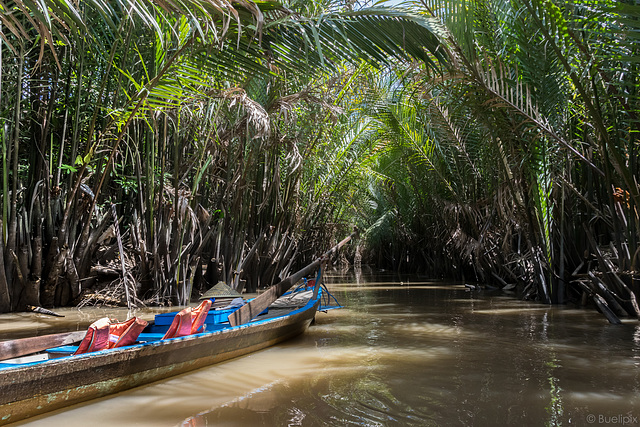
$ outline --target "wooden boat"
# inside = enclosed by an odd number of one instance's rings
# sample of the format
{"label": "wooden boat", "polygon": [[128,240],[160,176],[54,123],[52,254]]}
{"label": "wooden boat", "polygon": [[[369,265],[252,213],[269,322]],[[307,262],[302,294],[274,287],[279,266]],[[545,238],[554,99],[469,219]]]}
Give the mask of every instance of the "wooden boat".
{"label": "wooden boat", "polygon": [[[85,332],[76,332],[4,342],[0,342],[0,425],[14,422],[71,405],[184,373],[265,348],[303,333],[312,322],[321,303],[323,293],[317,280],[313,292],[303,306],[267,308],[303,277],[320,268],[328,255],[337,250],[349,240],[351,235],[314,262],[271,288],[261,295],[240,308],[224,310],[212,310],[207,314],[204,331],[176,338],[162,338],[176,313],[156,315],[156,323],[147,327],[132,345],[73,355],[77,347],[62,345],[70,341],[80,341]],[[14,356],[26,354],[24,348],[45,350],[36,354],[19,357]],[[52,347],[42,346],[43,342]],[[14,358],[6,360],[9,355]]]}
{"label": "wooden boat", "polygon": [[248,323],[234,327],[227,322],[220,322],[220,317],[228,313],[210,312],[207,317],[207,332],[182,337],[162,340],[162,333],[157,331],[164,325],[154,325],[155,333],[142,332],[137,343],[129,346],[76,355],[71,354],[72,349],[67,346],[52,348],[39,355],[0,362],[0,424],[5,424],[81,402],[121,391],[203,367],[265,348],[303,333],[313,320],[320,303],[322,292],[314,299],[310,299],[302,308],[286,309],[274,309]]}

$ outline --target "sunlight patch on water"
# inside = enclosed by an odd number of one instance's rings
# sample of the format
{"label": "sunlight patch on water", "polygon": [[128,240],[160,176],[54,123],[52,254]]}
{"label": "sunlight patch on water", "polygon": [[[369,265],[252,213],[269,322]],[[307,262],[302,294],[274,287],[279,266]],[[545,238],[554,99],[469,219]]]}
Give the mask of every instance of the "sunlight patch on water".
{"label": "sunlight patch on water", "polygon": [[368,311],[372,311],[384,308],[393,308],[398,306],[400,304],[396,303],[380,303],[378,304],[371,304],[367,305],[367,307]]}
{"label": "sunlight patch on water", "polygon": [[350,369],[358,369],[363,366],[365,361],[371,362],[374,358],[376,366],[397,363],[422,362],[426,363],[429,360],[437,360],[443,357],[447,357],[452,353],[452,349],[440,346],[438,347],[434,346],[418,348],[402,348],[402,349],[387,347],[350,346],[350,347],[333,348],[329,351],[323,352],[317,362],[326,367],[341,366]]}
{"label": "sunlight patch on water", "polygon": [[572,351],[580,351],[581,345],[579,344],[573,345],[568,343],[552,342],[542,342],[535,345],[538,347],[545,350],[554,352],[557,351],[564,353],[569,353]]}
{"label": "sunlight patch on water", "polygon": [[332,277],[328,275],[326,277],[331,287],[338,285],[344,286],[357,287],[360,289],[359,285],[384,286],[397,286],[401,284],[406,285],[419,285],[435,287],[440,286],[446,287],[457,286],[465,287],[463,283],[453,283],[440,281],[426,280],[417,280],[409,278],[405,278],[402,280],[362,280],[362,278],[358,281],[352,281],[346,282],[342,281],[337,277]]}
{"label": "sunlight patch on water", "polygon": [[607,401],[620,401],[628,399],[630,395],[625,395],[612,393],[602,392],[577,392],[564,392],[567,398],[579,401],[581,400],[585,401],[594,402],[598,402],[598,401],[603,403]]}
{"label": "sunlight patch on water", "polygon": [[530,313],[541,312],[547,312],[551,310],[547,305],[542,307],[533,307],[511,308],[482,309],[474,309],[473,312],[475,314],[503,315],[520,314],[528,312]]}
{"label": "sunlight patch on water", "polygon": [[398,334],[421,335],[433,336],[432,335],[451,337],[456,336],[469,335],[470,333],[458,327],[448,325],[433,323],[405,323],[393,326],[392,329]]}
{"label": "sunlight patch on water", "polygon": [[337,333],[341,335],[346,334],[352,335],[358,333],[362,330],[362,327],[357,325],[340,325],[328,324],[326,325],[314,325],[313,327],[315,332],[325,333],[326,334]]}
{"label": "sunlight patch on water", "polygon": [[480,301],[474,298],[458,298],[456,299],[451,299],[452,302],[466,304],[470,304],[468,303],[474,304],[478,304],[479,302]]}
{"label": "sunlight patch on water", "polygon": [[400,289],[411,290],[461,290],[466,288],[462,285],[419,285],[413,284],[385,283],[376,284],[372,283],[367,283],[366,285],[336,284],[332,284],[330,288],[331,292],[338,291],[356,291],[378,290],[382,289],[389,290],[396,290]]}
{"label": "sunlight patch on water", "polygon": [[[550,351],[563,353],[565,361],[564,365],[573,369],[581,369],[585,371],[596,370],[594,376],[604,375],[601,371],[601,361],[597,358],[597,354],[586,354],[580,349],[584,346],[578,346],[562,349],[556,346],[549,346]],[[610,357],[606,363],[608,372],[617,372],[618,375],[623,376],[636,371],[638,361],[632,358]]]}
{"label": "sunlight patch on water", "polygon": [[[344,317],[349,318],[354,318],[358,320],[364,320],[368,321],[377,320],[396,320],[403,321],[407,319],[416,318],[425,319],[428,315],[424,313],[410,313],[399,311],[403,307],[400,305],[392,305],[393,310],[381,311],[369,310],[367,307],[367,311],[352,311]],[[348,309],[344,310],[338,310],[341,311],[348,311]]]}

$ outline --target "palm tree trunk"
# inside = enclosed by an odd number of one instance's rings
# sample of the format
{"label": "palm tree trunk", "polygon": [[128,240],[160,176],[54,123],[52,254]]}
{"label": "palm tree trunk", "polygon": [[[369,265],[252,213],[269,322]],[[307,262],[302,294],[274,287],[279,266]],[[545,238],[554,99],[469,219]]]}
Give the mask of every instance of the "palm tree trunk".
{"label": "palm tree trunk", "polygon": [[[5,273],[5,269],[4,258],[2,255],[4,252],[4,245],[3,243],[4,239],[2,233],[0,233],[0,313],[10,312],[11,308],[11,295],[7,280]],[[4,225],[2,219],[0,219],[0,226]]]}
{"label": "palm tree trunk", "polygon": [[[23,45],[20,43],[19,52],[17,74],[16,99],[14,121],[13,163],[12,170],[12,188],[9,227],[7,243],[5,250],[5,268],[8,264],[7,275],[7,282],[12,288],[12,296],[18,295],[19,290],[13,280],[13,259],[11,254],[15,253],[17,234],[17,200],[18,182],[19,178],[18,173],[20,138],[21,104],[23,90],[22,85],[25,54]],[[17,298],[12,298],[12,303],[14,306],[17,302]]]}

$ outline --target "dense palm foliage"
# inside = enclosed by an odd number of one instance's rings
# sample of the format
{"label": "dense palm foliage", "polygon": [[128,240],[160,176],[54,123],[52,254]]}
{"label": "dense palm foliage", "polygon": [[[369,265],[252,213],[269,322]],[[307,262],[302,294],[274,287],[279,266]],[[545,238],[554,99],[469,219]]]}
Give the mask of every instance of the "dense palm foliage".
{"label": "dense palm foliage", "polygon": [[[343,143],[337,122],[342,94],[354,83],[349,77],[363,60],[378,67],[413,58],[431,66],[443,55],[426,19],[385,9],[339,10],[321,3],[291,3],[288,7],[272,2],[171,2],[85,1],[78,3],[55,0],[35,3],[20,0],[1,4],[2,43],[0,102],[2,138],[3,202],[0,268],[0,311],[20,309],[29,304],[50,306],[75,302],[95,285],[113,279],[109,294],[92,295],[103,300],[183,302],[192,294],[193,287],[224,280],[239,288],[269,284],[326,247],[345,226],[344,189],[348,178],[338,171],[358,163],[356,150]],[[390,35],[380,36],[382,26],[394,29]]]}
{"label": "dense palm foliage", "polygon": [[1,4],[0,133],[2,140],[2,224],[0,268],[0,312],[35,305],[67,304],[91,293],[93,285],[113,281],[110,292],[93,298],[183,302],[197,289],[220,280],[251,290],[270,284],[324,249],[353,222],[365,230],[357,255],[379,266],[489,283],[508,288],[518,285],[524,296],[548,302],[591,297],[611,317],[640,314],[636,301],[639,218],[638,160],[639,108],[638,40],[640,7],[629,1],[439,0],[405,3],[402,8],[365,8],[357,2],[206,2],[50,1],[35,3],[20,0]]}
{"label": "dense palm foliage", "polygon": [[521,284],[525,296],[558,303],[567,298],[591,297],[615,322],[615,314],[637,316],[638,275],[637,271],[639,219],[638,214],[639,83],[638,62],[639,6],[628,2],[609,1],[555,2],[533,0],[491,1],[428,1],[415,5],[417,10],[440,19],[451,60],[443,76],[417,71],[388,86],[396,91],[369,113],[378,119],[387,151],[373,168],[378,184],[372,198],[380,212],[368,235],[377,243],[371,248],[379,261],[393,260],[395,268],[408,259],[412,265],[434,274],[493,283],[503,288]]}

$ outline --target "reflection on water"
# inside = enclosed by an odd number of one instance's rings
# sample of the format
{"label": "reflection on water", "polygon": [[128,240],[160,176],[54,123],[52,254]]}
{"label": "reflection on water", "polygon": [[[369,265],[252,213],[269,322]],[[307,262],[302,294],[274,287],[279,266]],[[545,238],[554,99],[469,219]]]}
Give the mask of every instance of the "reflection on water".
{"label": "reflection on water", "polygon": [[615,327],[594,311],[542,306],[499,295],[467,292],[464,287],[405,280],[401,283],[360,279],[355,286],[335,277],[330,289],[347,308],[317,315],[317,323],[303,336],[285,344],[175,378],[74,407],[24,424],[36,426],[97,424],[102,425],[183,426],[325,426],[439,426],[566,425],[633,424],[640,417],[639,376],[640,329],[635,322]]}

